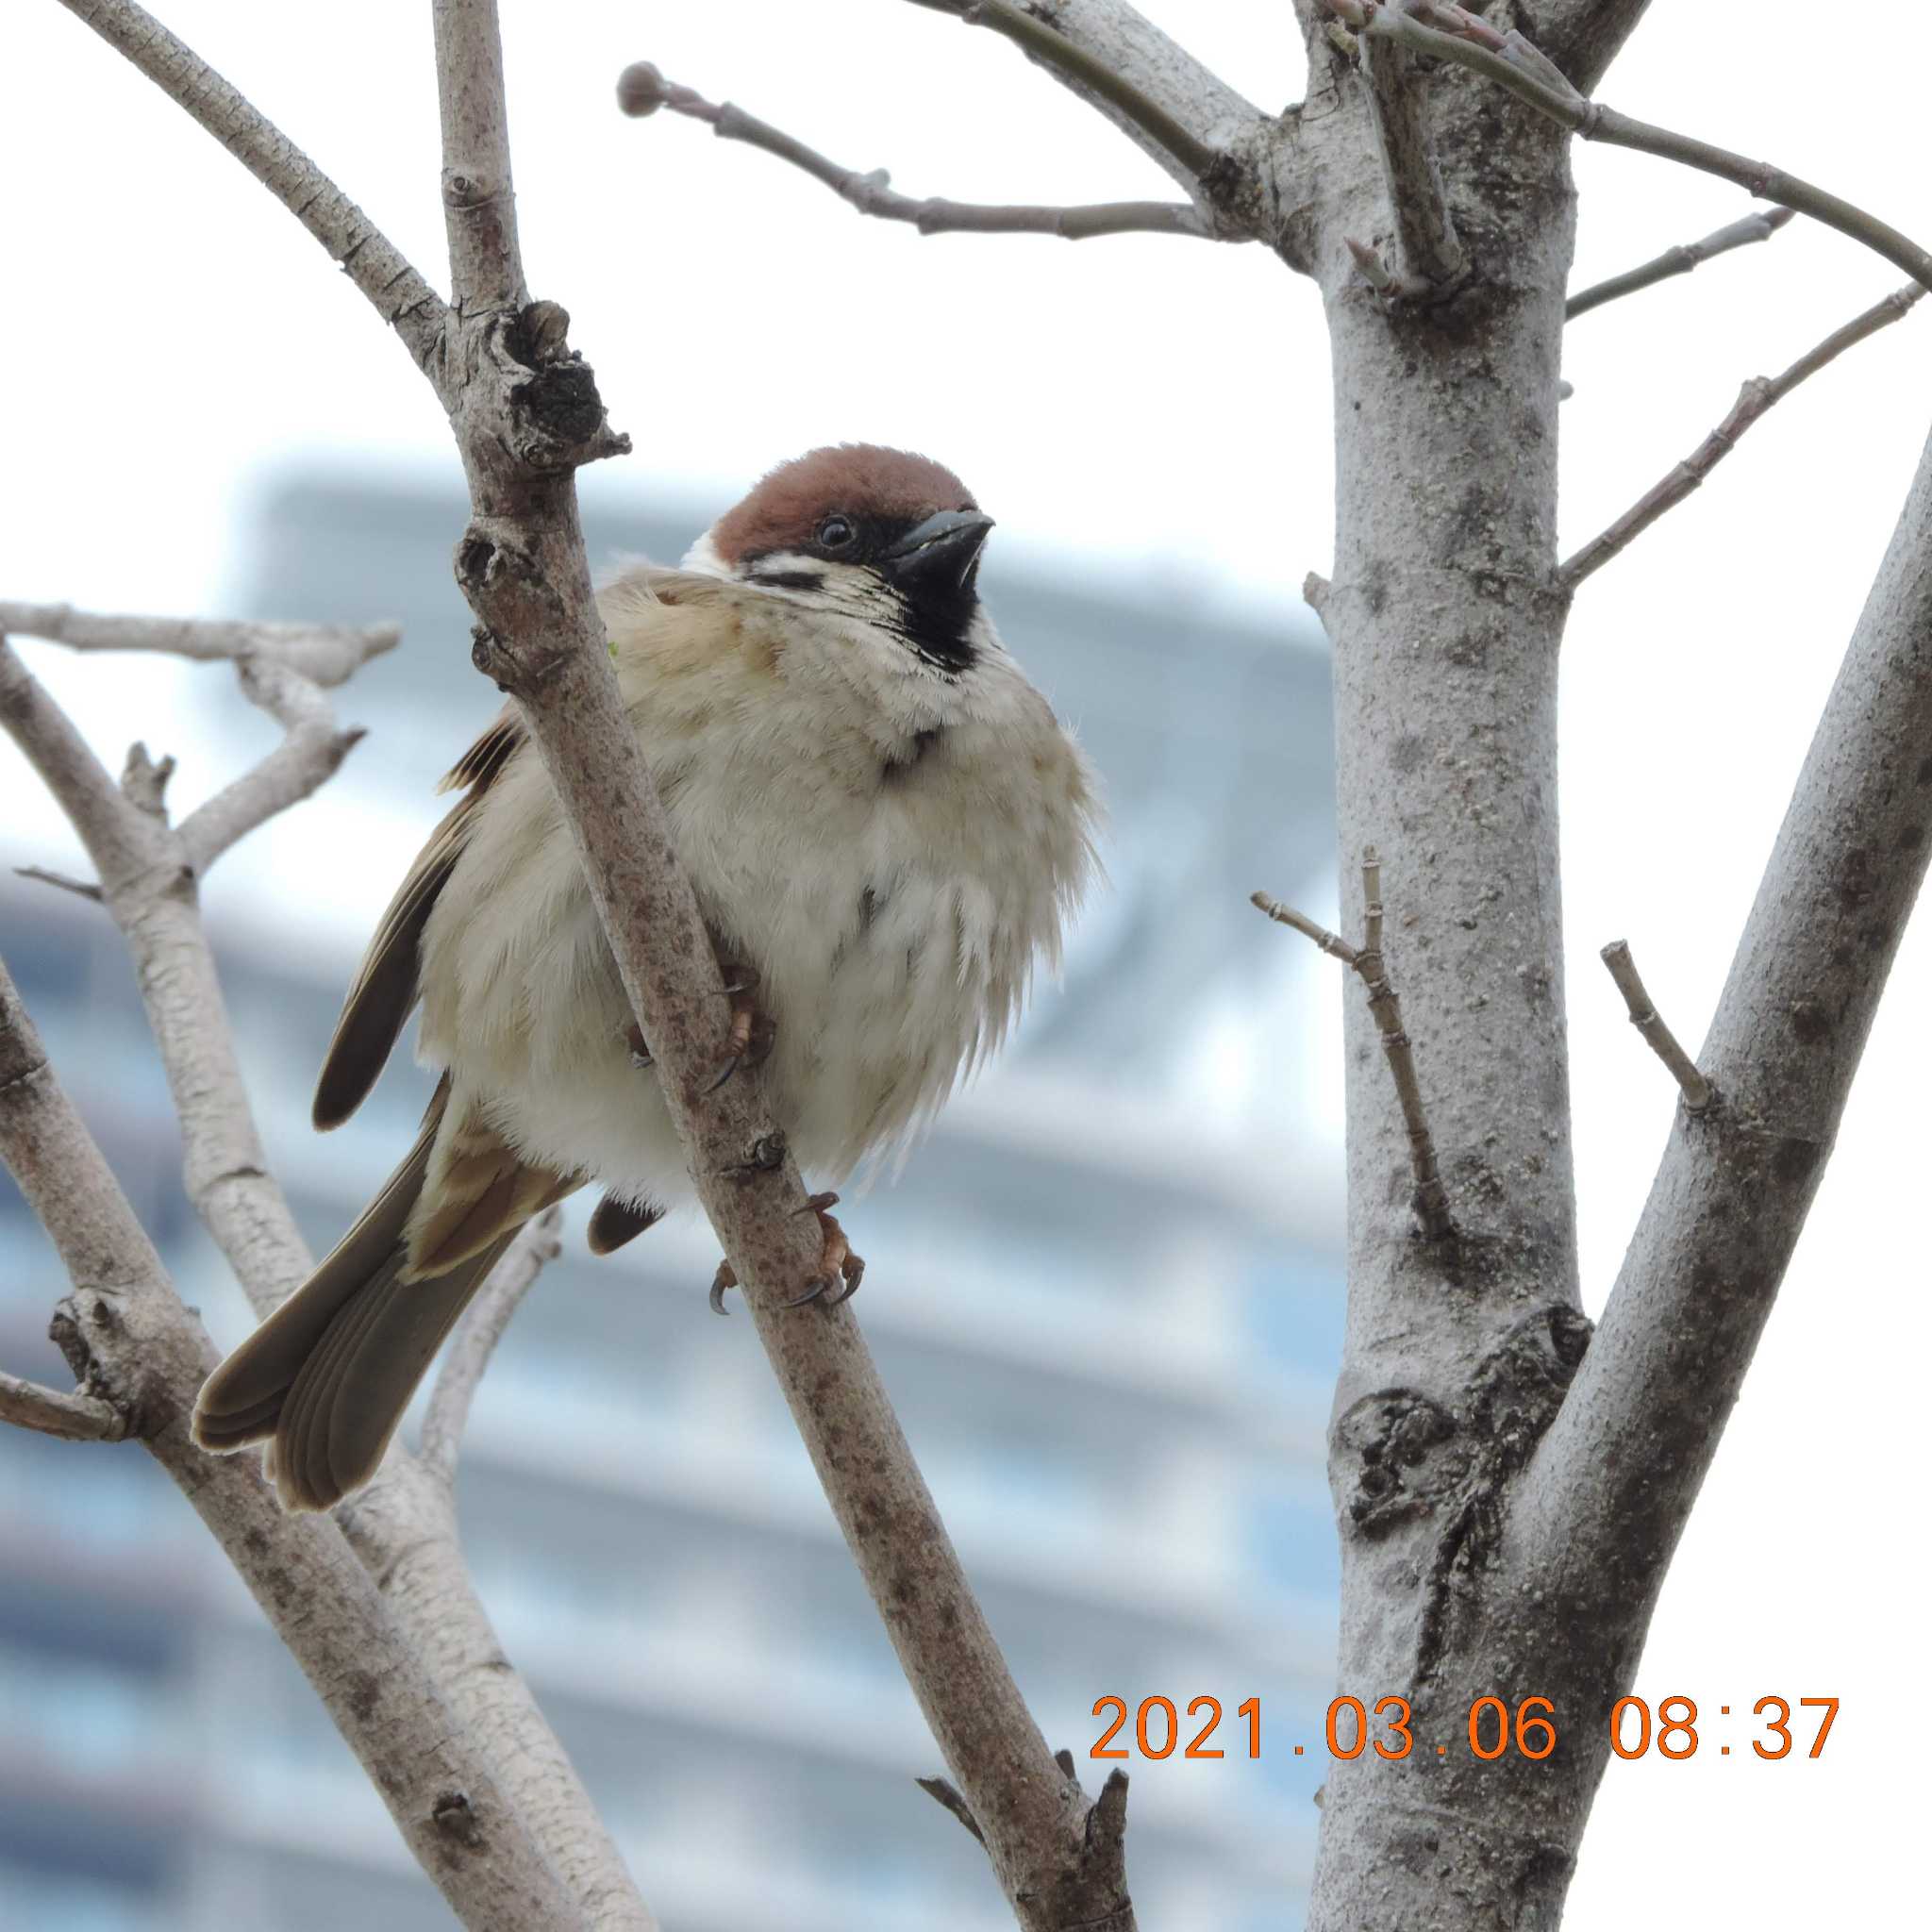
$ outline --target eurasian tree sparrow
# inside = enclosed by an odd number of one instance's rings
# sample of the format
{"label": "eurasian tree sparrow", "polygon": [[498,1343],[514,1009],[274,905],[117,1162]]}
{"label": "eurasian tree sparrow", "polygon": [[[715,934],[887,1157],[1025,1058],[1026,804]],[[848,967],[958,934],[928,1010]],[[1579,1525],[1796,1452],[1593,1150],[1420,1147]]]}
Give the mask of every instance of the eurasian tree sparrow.
{"label": "eurasian tree sparrow", "polygon": [[[1093,867],[1094,791],[1084,758],[1003,646],[976,594],[977,559],[991,523],[951,472],[924,458],[871,445],[818,449],[774,471],[696,543],[679,570],[631,567],[599,594],[622,692],[724,969],[759,1008],[770,1103],[804,1170],[831,1180],[909,1138],[1014,1023],[1036,961],[1058,964],[1062,928]],[[557,800],[513,703],[444,780],[464,790],[391,901],[346,1002],[317,1086],[315,1125],[338,1126],[367,1096],[417,1001],[423,1006],[419,1058],[443,1071],[415,1145],[372,1205],[308,1281],[210,1375],[196,1404],[195,1440],[223,1453],[266,1439],[280,1499],[291,1509],[325,1509],[370,1478],[435,1351],[520,1226],[544,1207],[593,1180],[607,1191],[591,1224],[592,1249],[608,1253],[694,1191]],[[825,1270],[808,1294],[858,1273],[835,1223],[826,1221]],[[745,1047],[751,1009],[739,1008],[724,1065]]]}

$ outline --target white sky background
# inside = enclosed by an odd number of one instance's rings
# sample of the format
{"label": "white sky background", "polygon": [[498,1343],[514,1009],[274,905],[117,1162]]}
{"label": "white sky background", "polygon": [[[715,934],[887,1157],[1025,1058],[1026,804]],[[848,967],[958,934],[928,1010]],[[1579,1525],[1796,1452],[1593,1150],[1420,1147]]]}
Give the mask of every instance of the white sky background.
{"label": "white sky background", "polygon": [[[957,467],[1001,519],[1000,543],[1149,595],[1179,575],[1247,608],[1282,609],[1331,548],[1327,355],[1316,295],[1266,254],[1163,239],[927,238],[858,218],[808,178],[668,115],[632,124],[610,105],[617,71],[639,57],[916,194],[1074,201],[1165,193],[1152,164],[997,41],[892,0],[507,6],[507,48],[525,259],[534,291],[562,298],[636,458],[586,475],[587,494],[666,486],[723,506],[772,461],[821,441],[867,438],[926,448]],[[1924,1513],[1918,1386],[1932,1341],[1921,1224],[1931,944],[1923,923],[1904,947],[1827,1181],[1659,1608],[1638,1690],[1694,1696],[1707,1719],[1694,1760],[1611,1765],[1572,1896],[1572,1928],[1725,1921],[1793,1928],[1897,1911],[1921,1822],[1922,1754],[1904,1674],[1919,1653]],[[15,0],[0,36],[10,88],[0,137],[9,379],[0,498],[0,592],[116,609],[214,613],[230,579],[238,512],[264,471],[296,460],[455,473],[446,432],[426,386],[344,279],[237,164],[51,0]],[[1566,642],[1563,766],[1570,989],[1587,1302],[1600,1307],[1666,1133],[1672,1096],[1593,956],[1623,934],[1680,1036],[1700,1040],[1803,752],[1932,419],[1931,315],[1920,313],[1831,368],[1768,419],[1705,489],[1582,591]],[[1751,373],[1774,373],[1903,277],[1878,258],[1801,222],[1771,242],[1579,322],[1566,348],[1563,548],[1574,547],[1694,446]],[[1922,98],[1932,45],[1926,9],[1890,9],[1881,37],[1849,44],[1802,0],[1763,0],[1741,33],[1728,7],[1660,6],[1603,90],[1612,104],[1811,175],[1924,239],[1932,234]],[[434,282],[442,276],[427,7],[162,0],[162,15],[325,166]],[[1749,205],[1736,190],[1641,157],[1581,152],[1578,285],[1721,225]],[[33,650],[34,660],[108,757],[135,734],[191,749],[195,689],[173,667]],[[1141,0],[1257,103],[1299,94],[1301,58],[1287,0]],[[1845,1700],[1824,1759],[1761,1763],[1715,1712],[1771,1692]],[[59,862],[64,844],[10,753],[0,757],[6,860]],[[186,766],[181,804],[212,787]]]}

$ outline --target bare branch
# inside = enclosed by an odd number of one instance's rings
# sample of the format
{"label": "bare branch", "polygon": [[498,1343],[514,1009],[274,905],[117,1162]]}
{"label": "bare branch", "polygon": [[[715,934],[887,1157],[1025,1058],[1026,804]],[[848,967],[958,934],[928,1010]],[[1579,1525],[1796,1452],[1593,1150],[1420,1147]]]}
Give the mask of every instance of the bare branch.
{"label": "bare branch", "polygon": [[[1372,118],[1395,225],[1402,278],[1421,283],[1424,290],[1443,295],[1459,283],[1467,271],[1467,258],[1451,215],[1428,125],[1426,81],[1413,54],[1385,36],[1362,43],[1362,67]],[[1396,5],[1413,4],[1413,0],[1391,0]]]}
{"label": "bare branch", "polygon": [[1757,376],[1746,381],[1730,411],[1696,449],[1607,528],[1562,563],[1557,574],[1558,583],[1573,589],[1613,558],[1667,511],[1693,492],[1737,443],[1738,440],[1778,401],[1850,347],[1902,318],[1927,291],[1916,282],[1892,292],[1836,331],[1774,379]]}
{"label": "bare branch", "polygon": [[224,78],[132,0],[62,0],[68,8],[159,87],[282,202],[399,335],[419,365],[439,383],[441,375],[433,367],[446,315],[442,302],[358,206]]}
{"label": "bare branch", "polygon": [[312,794],[334,772],[365,733],[359,726],[338,731],[331,707],[314,683],[273,659],[254,658],[238,662],[238,677],[244,695],[282,723],[288,735],[273,753],[192,813],[180,825],[178,834],[187,862],[198,877],[205,874],[213,861],[242,838],[285,809]]}
{"label": "bare branch", "polygon": [[119,1441],[126,1435],[126,1420],[114,1406],[82,1391],[62,1392],[0,1371],[0,1421],[62,1439],[75,1441]]}
{"label": "bare branch", "polygon": [[338,687],[371,658],[394,647],[401,635],[395,624],[357,626],[109,615],[77,610],[71,606],[0,602],[0,632],[35,637],[80,651],[141,651],[177,656],[203,662],[270,660],[318,685]]}
{"label": "bare branch", "polygon": [[916,5],[952,15],[968,25],[987,27],[1009,40],[1031,58],[1052,69],[1085,92],[1109,105],[1125,122],[1141,131],[1191,177],[1205,182],[1224,160],[1221,151],[1204,142],[1123,74],[1085,47],[1006,0],[913,0]]}
{"label": "bare branch", "polygon": [[35,866],[14,868],[17,876],[49,885],[97,904],[102,902],[103,895],[98,885],[87,881],[75,879],[48,869]]}
{"label": "bare branch", "polygon": [[1437,1241],[1456,1232],[1422,1098],[1410,1041],[1403,1028],[1399,1002],[1387,974],[1382,950],[1383,908],[1380,892],[1380,861],[1374,847],[1363,855],[1364,940],[1357,949],[1305,916],[1258,891],[1251,895],[1251,903],[1272,919],[1293,928],[1351,968],[1363,981],[1396,1089],[1408,1139],[1414,1183],[1412,1207],[1425,1239]]}
{"label": "bare branch", "polygon": [[1649,4],[1651,0],[1545,0],[1536,8],[1539,43],[1574,84],[1587,92],[1602,77]]}
{"label": "bare branch", "polygon": [[912,225],[924,235],[950,232],[1049,234],[1072,241],[1129,232],[1154,232],[1223,240],[1188,203],[1122,202],[1066,207],[959,203],[941,198],[917,199],[891,191],[884,169],[865,173],[844,168],[784,132],[730,103],[713,104],[689,87],[666,81],[654,64],[640,61],[625,69],[618,83],[618,98],[625,113],[641,119],[660,108],[710,125],[717,138],[741,141],[788,162],[823,183],[862,214]]}
{"label": "bare branch", "polygon": [[1690,271],[1713,258],[1749,244],[1764,242],[1795,217],[1795,210],[1783,207],[1755,210],[1697,242],[1674,246],[1653,259],[1621,275],[1591,286],[1567,299],[1565,320],[1573,320],[1605,304]]}
{"label": "bare branch", "polygon": [[[1036,48],[1018,41],[1029,58],[1112,123],[1195,197],[1208,225],[1215,225],[1241,200],[1252,156],[1257,165],[1273,164],[1278,143],[1276,125],[1124,0],[1028,0],[1026,14],[1039,32],[1059,36]],[[1183,160],[1128,107],[1122,107],[1108,89],[1084,77],[1074,66],[1047,58],[1063,45],[1078,50],[1103,72],[1154,107],[1154,128],[1181,128],[1184,150],[1212,161],[1211,173]],[[913,4],[963,19],[967,0],[913,0]],[[1233,217],[1237,225],[1260,233],[1263,209],[1258,206]],[[1278,194],[1281,206],[1292,204],[1295,194]]]}
{"label": "bare branch", "polygon": [[1723,1102],[1697,1120],[1678,1118],[1595,1338],[1529,1468],[1509,1542],[1513,1589],[1534,1587],[1555,1628],[1572,1617],[1600,1621],[1607,1604],[1651,1606],[1729,1416],[1824,1172],[1878,1002],[1932,853],[1924,824],[1932,763],[1932,444],[1928,444],[1801,772],[1700,1057]]}
{"label": "bare branch", "polygon": [[[55,1335],[84,1385],[102,1391],[202,1517],[308,1677],[416,1856],[466,1924],[575,1932],[582,1922],[519,1813],[506,1801],[475,1728],[455,1724],[419,1648],[400,1635],[372,1578],[356,1560],[330,1522],[284,1516],[252,1457],[208,1457],[192,1444],[187,1426],[198,1386],[216,1357],[211,1342],[179,1298],[101,1154],[59,1086],[4,965],[0,962],[0,1155],[57,1247],[75,1289],[56,1316]],[[483,1828],[463,1857],[450,1857],[437,1813],[458,1793]]]}
{"label": "bare branch", "polygon": [[1657,1011],[1639,973],[1626,941],[1617,940],[1601,948],[1601,956],[1626,1004],[1629,1019],[1679,1084],[1685,1108],[1693,1115],[1705,1111],[1713,1097],[1712,1088]]}
{"label": "bare branch", "polygon": [[1647,153],[1733,182],[1755,195],[1807,215],[1884,256],[1924,287],[1932,288],[1932,258],[1915,242],[1871,213],[1796,175],[1690,137],[1634,119],[1583,95],[1518,31],[1501,34],[1480,17],[1440,0],[1325,0],[1330,9],[1363,36],[1393,39],[1412,49],[1479,73],[1581,138]]}
{"label": "bare branch", "polygon": [[451,1338],[424,1418],[419,1453],[424,1465],[446,1486],[454,1486],[461,1442],[471,1405],[491,1356],[522,1301],[544,1269],[560,1253],[560,1212],[555,1206],[525,1225],[462,1315]]}
{"label": "bare branch", "polygon": [[[458,578],[478,619],[472,661],[519,701],[577,842],[588,880],[696,1185],[834,1509],[946,1761],[992,1847],[992,1863],[1024,1926],[1044,1932],[1072,1919],[1130,1925],[1124,1896],[1093,1890],[1083,1801],[1056,1766],[986,1624],[847,1307],[790,1306],[820,1265],[820,1231],[756,1078],[715,1087],[716,1050],[731,1021],[717,958],[618,692],[585,558],[573,471],[592,448],[553,456],[530,446],[528,380],[474,383],[451,411],[472,489],[472,522],[458,550]],[[514,222],[503,98],[471,80],[499,68],[493,0],[438,0],[435,15],[439,74],[462,108],[444,107],[444,181],[488,181],[499,222]],[[450,206],[448,223],[457,313],[475,318],[515,244],[480,248],[465,208]],[[517,333],[523,351],[546,363],[526,318]],[[578,391],[585,421],[594,391]]]}

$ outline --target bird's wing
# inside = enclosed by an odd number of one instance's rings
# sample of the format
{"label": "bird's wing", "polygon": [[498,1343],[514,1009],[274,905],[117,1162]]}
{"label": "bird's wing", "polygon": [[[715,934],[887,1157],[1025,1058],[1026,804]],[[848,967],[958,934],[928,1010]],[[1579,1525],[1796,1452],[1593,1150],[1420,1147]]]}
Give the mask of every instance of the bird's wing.
{"label": "bird's wing", "polygon": [[473,829],[477,806],[496,777],[525,742],[526,729],[513,709],[507,709],[442,781],[441,791],[463,786],[466,793],[435,829],[386,910],[346,998],[320,1074],[312,1112],[315,1127],[327,1130],[347,1120],[369,1093],[418,998],[418,951],[423,929]]}

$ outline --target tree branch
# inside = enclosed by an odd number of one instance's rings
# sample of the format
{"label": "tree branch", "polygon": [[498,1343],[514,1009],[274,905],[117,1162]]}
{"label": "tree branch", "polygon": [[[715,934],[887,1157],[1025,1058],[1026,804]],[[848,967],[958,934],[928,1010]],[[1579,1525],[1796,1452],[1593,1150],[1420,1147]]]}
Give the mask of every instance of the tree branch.
{"label": "tree branch", "polygon": [[0,1421],[62,1439],[75,1441],[120,1441],[126,1433],[126,1420],[113,1405],[83,1391],[62,1392],[0,1371]]}
{"label": "tree branch", "polygon": [[1387,975],[1382,945],[1384,910],[1380,893],[1380,860],[1373,847],[1363,855],[1364,939],[1357,949],[1292,908],[1257,891],[1250,901],[1268,917],[1304,934],[1324,952],[1341,960],[1362,979],[1395,1086],[1409,1143],[1414,1188],[1411,1205],[1424,1238],[1436,1241],[1456,1233],[1417,1078],[1411,1042],[1403,1027],[1399,1001]]}
{"label": "tree branch", "polygon": [[238,679],[244,695],[283,724],[287,734],[281,745],[247,773],[201,806],[181,824],[178,834],[188,865],[198,876],[239,840],[288,808],[314,793],[366,734],[361,726],[337,731],[331,708],[317,686],[274,660],[245,659],[238,663]]}
{"label": "tree branch", "polygon": [[[1361,52],[1369,108],[1395,225],[1400,277],[1420,282],[1428,292],[1446,293],[1460,282],[1467,270],[1467,258],[1450,212],[1428,124],[1426,79],[1412,53],[1384,36],[1364,43]],[[1395,5],[1412,5],[1414,0],[1392,0]]]}
{"label": "tree branch", "polygon": [[[1026,0],[1024,10],[1008,5],[976,22],[1003,34],[1079,97],[1093,106],[1196,197],[1209,225],[1226,215],[1241,232],[1262,234],[1266,210],[1259,205],[1231,215],[1225,205],[1244,198],[1237,190],[1248,165],[1233,158],[1253,154],[1257,164],[1274,154],[1277,132],[1260,111],[1123,0]],[[913,4],[965,20],[970,0],[911,0]],[[1263,180],[1261,199],[1285,204],[1293,198]],[[1008,33],[1005,23],[1014,16],[1024,24]]]}
{"label": "tree branch", "polygon": [[1600,79],[1650,4],[1650,0],[1541,0],[1536,12],[1539,41],[1552,60],[1578,88],[1588,92]]}
{"label": "tree branch", "polygon": [[[217,1357],[211,1342],[179,1299],[100,1152],[59,1087],[4,964],[0,962],[0,1154],[55,1243],[75,1288],[57,1314],[54,1332],[78,1378],[103,1391],[206,1523],[312,1683],[413,1852],[467,1925],[576,1932],[580,1920],[519,1814],[506,1799],[475,1731],[453,1721],[421,1654],[398,1633],[373,1583],[326,1520],[284,1516],[252,1457],[208,1457],[192,1444],[187,1427],[199,1384]],[[466,1829],[451,1830],[458,1807]]]}
{"label": "tree branch", "polygon": [[419,1453],[424,1465],[448,1488],[455,1482],[462,1438],[475,1394],[496,1347],[525,1296],[545,1268],[560,1253],[560,1212],[555,1206],[525,1225],[461,1316],[448,1344],[428,1404],[422,1429]]}
{"label": "tree branch", "polygon": [[[591,453],[602,412],[587,373],[575,393],[582,424],[578,451],[543,452],[527,431],[533,383],[471,382],[451,411],[472,491],[472,522],[458,550],[458,578],[478,619],[473,661],[519,701],[577,842],[589,882],[698,1190],[836,1513],[947,1763],[987,1837],[995,1871],[1024,1926],[1045,1932],[1075,1923],[1131,1924],[1124,1888],[1087,1862],[1088,1807],[1049,1753],[991,1635],[847,1307],[790,1306],[819,1265],[819,1235],[794,1165],[754,1078],[708,1091],[730,1013],[716,958],[617,690],[585,559],[573,472]],[[445,108],[444,179],[491,179],[501,221],[513,223],[503,100],[466,79],[501,65],[474,43],[498,39],[494,0],[437,0],[437,62],[444,92],[461,93],[462,111]],[[487,324],[485,300],[515,245],[478,250],[464,208],[448,208],[456,310]],[[506,346],[547,369],[545,349],[530,309]]]}
{"label": "tree branch", "polygon": [[1756,195],[1807,215],[1884,256],[1924,287],[1932,288],[1932,255],[1871,213],[1796,175],[1690,137],[1634,119],[1589,98],[1568,83],[1550,61],[1517,31],[1503,34],[1462,8],[1434,0],[1325,0],[1330,9],[1364,37],[1385,38],[1482,75],[1581,138],[1650,154],[1733,182]]}
{"label": "tree branch", "polygon": [[1619,940],[1603,946],[1600,955],[1625,1002],[1630,1021],[1676,1080],[1687,1110],[1693,1114],[1703,1113],[1713,1098],[1713,1090],[1657,1011],[1636,966],[1626,941]]}
{"label": "tree branch", "polygon": [[1653,259],[1621,275],[1599,282],[1568,298],[1564,316],[1569,322],[1605,304],[1690,271],[1710,258],[1751,243],[1762,242],[1795,217],[1795,211],[1786,207],[1755,210],[1697,242],[1674,246]]}
{"label": "tree branch", "polygon": [[1693,492],[1757,420],[1785,396],[1847,349],[1900,319],[1927,292],[1924,287],[1913,283],[1892,292],[1833,333],[1774,379],[1758,376],[1746,381],[1729,413],[1694,451],[1602,532],[1567,558],[1557,570],[1557,582],[1571,590],[1607,562],[1671,508]]}
{"label": "tree branch", "polygon": [[416,362],[437,381],[436,361],[446,312],[441,300],[359,208],[225,79],[132,0],[61,0],[75,14],[160,88],[283,203],[400,336]]}
{"label": "tree branch", "polygon": [[[199,916],[184,835],[168,827],[154,769],[141,762],[142,804],[117,788],[50,698],[0,640],[0,717],[62,805],[101,873],[99,893],[125,937],[182,1126],[185,1188],[258,1315],[268,1313],[309,1274],[313,1260],[271,1172],[242,1084],[215,964]],[[375,1484],[336,1518],[418,1658],[427,1659],[467,1737],[498,1740],[498,1774],[518,1814],[541,1834],[544,1851],[585,1912],[595,1910],[600,1932],[655,1932],[655,1922],[524,1678],[501,1667],[501,1648],[463,1564],[448,1493],[415,1459],[393,1448]],[[346,634],[331,659],[306,627],[203,625],[92,617],[43,626],[83,648],[156,648],[200,659],[262,663],[261,650],[285,643],[295,662],[334,683],[393,634]],[[210,1466],[250,1458],[212,1458],[193,1455]]]}
{"label": "tree branch", "polygon": [[638,62],[625,69],[618,83],[618,98],[625,113],[641,119],[663,108],[710,125],[718,138],[742,142],[788,162],[823,183],[862,214],[912,225],[924,235],[951,232],[1049,234],[1072,241],[1129,232],[1154,232],[1223,240],[1188,203],[1122,202],[1066,207],[970,204],[937,198],[916,199],[891,191],[886,170],[862,173],[843,167],[732,103],[713,104],[689,87],[667,82],[652,62]]}
{"label": "tree branch", "polygon": [[[1510,1540],[1512,1570],[1533,1583],[1553,1626],[1574,1617],[1570,1641],[1590,1644],[1607,1617],[1640,1635],[1733,1405],[1826,1163],[1857,1063],[1932,848],[1925,832],[1932,741],[1932,443],[1928,445],[1809,750],[1699,1058],[1722,1099],[1700,1118],[1680,1113],[1592,1345],[1528,1471]],[[1634,1657],[1632,1641],[1601,1654]]]}
{"label": "tree branch", "polygon": [[1031,59],[1045,66],[1086,95],[1108,104],[1124,122],[1141,131],[1182,170],[1198,182],[1208,179],[1224,158],[1222,152],[1196,135],[1123,72],[1054,26],[1005,0],[913,0],[916,5],[953,15],[967,25],[986,27],[1011,41]]}
{"label": "tree branch", "polygon": [[394,623],[361,626],[111,615],[77,610],[70,605],[0,601],[0,631],[58,642],[77,651],[139,651],[178,656],[197,662],[270,660],[319,686],[340,686],[366,662],[394,647],[401,636]]}

